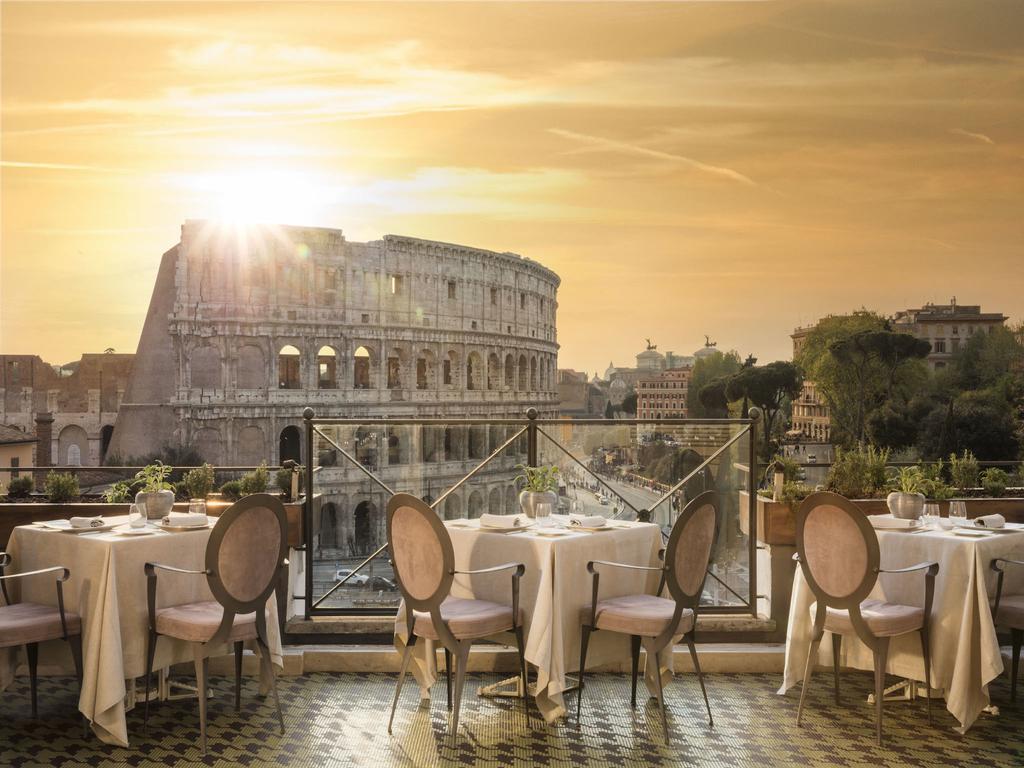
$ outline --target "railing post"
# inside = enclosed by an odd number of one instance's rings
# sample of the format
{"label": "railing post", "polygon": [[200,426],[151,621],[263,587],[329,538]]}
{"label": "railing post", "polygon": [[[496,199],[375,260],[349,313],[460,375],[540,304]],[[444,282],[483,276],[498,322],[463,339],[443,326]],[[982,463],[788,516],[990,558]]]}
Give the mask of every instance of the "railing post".
{"label": "railing post", "polygon": [[538,411],[534,408],[529,408],[526,413],[528,421],[527,428],[527,466],[534,467],[538,466],[538,445],[536,420],[538,416]]}
{"label": "railing post", "polygon": [[750,427],[749,452],[748,529],[749,533],[748,544],[749,551],[748,555],[749,571],[748,586],[751,615],[757,617],[757,532],[756,528],[757,518],[757,499],[759,471],[757,465],[757,427],[762,415],[761,410],[755,406],[750,408],[748,414],[751,420]]}
{"label": "railing post", "polygon": [[305,554],[305,587],[304,616],[305,620],[310,620],[313,595],[313,500],[314,490],[313,486],[314,474],[314,428],[313,419],[315,414],[312,408],[306,407],[303,412],[305,427],[305,465],[306,469],[305,498],[303,508],[303,526]]}

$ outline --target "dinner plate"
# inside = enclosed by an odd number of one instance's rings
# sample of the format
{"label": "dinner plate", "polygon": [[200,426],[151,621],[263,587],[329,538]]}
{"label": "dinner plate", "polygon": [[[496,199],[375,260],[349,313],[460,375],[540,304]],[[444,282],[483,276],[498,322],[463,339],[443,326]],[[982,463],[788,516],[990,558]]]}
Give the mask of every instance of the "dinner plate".
{"label": "dinner plate", "polygon": [[954,531],[962,530],[983,532],[995,534],[1001,534],[1022,532],[1024,528],[1018,524],[1010,523],[1006,523],[1004,527],[998,528],[977,525],[971,520],[954,526]]}
{"label": "dinner plate", "polygon": [[115,527],[115,523],[105,523],[100,526],[86,527],[78,528],[72,527],[69,520],[54,520],[50,521],[43,521],[39,526],[47,529],[60,531],[75,534],[82,534],[109,531]]}
{"label": "dinner plate", "polygon": [[490,526],[481,524],[478,529],[483,532],[504,533],[526,530],[531,526],[527,524],[515,526]]}
{"label": "dinner plate", "polygon": [[971,538],[983,538],[987,537],[993,533],[993,530],[964,528],[956,528],[951,531],[954,535]]}
{"label": "dinner plate", "polygon": [[570,525],[566,527],[569,531],[590,532],[595,532],[612,530],[618,527],[606,524],[599,527],[590,527],[579,525]]}
{"label": "dinner plate", "polygon": [[209,519],[205,524],[183,525],[174,525],[161,520],[158,524],[158,528],[169,531],[176,531],[180,532],[206,529],[210,527]]}
{"label": "dinner plate", "polygon": [[120,535],[124,535],[135,536],[155,534],[157,531],[148,525],[140,528],[133,528],[128,524],[124,524],[114,528],[114,532]]}
{"label": "dinner plate", "polygon": [[575,534],[585,529],[576,528],[576,530],[572,530],[565,528],[551,528],[543,529],[538,528],[532,531],[532,533],[538,536],[549,537],[557,537]]}

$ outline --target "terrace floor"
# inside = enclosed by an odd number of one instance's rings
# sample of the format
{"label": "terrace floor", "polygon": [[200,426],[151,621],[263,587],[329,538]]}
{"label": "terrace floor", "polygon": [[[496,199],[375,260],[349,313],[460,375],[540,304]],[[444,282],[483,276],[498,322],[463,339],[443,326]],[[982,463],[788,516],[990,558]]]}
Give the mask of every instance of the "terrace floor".
{"label": "terrace floor", "polygon": [[963,737],[952,730],[956,721],[935,702],[933,726],[927,724],[923,702],[890,704],[887,708],[885,749],[874,746],[872,709],[865,704],[871,674],[851,671],[844,675],[844,707],[832,705],[831,676],[820,672],[809,695],[810,708],[802,728],[795,726],[798,689],[783,697],[775,696],[779,675],[713,674],[707,678],[716,724],[709,728],[694,676],[682,674],[666,691],[674,742],[664,747],[658,710],[653,700],[630,710],[628,676],[600,673],[589,678],[581,730],[571,721],[547,727],[532,706],[528,717],[517,699],[482,699],[473,694],[477,686],[496,681],[496,675],[469,675],[458,740],[447,738],[443,685],[437,685],[433,707],[417,706],[415,684],[405,686],[392,737],[385,730],[395,678],[385,673],[345,674],[318,673],[279,679],[288,734],[280,736],[270,700],[260,699],[254,679],[245,680],[241,713],[234,713],[231,680],[215,677],[209,716],[209,752],[204,758],[198,752],[198,721],[194,701],[183,700],[152,705],[148,737],[142,734],[142,710],[129,712],[129,730],[135,740],[131,749],[104,746],[93,738],[82,741],[81,721],[74,718],[77,687],[69,678],[40,678],[40,719],[27,719],[28,682],[21,678],[0,697],[0,766],[28,766],[322,766],[716,766],[1024,766],[1024,699],[1011,706],[1005,678],[993,686],[993,699],[1002,705],[999,717],[985,716]]}

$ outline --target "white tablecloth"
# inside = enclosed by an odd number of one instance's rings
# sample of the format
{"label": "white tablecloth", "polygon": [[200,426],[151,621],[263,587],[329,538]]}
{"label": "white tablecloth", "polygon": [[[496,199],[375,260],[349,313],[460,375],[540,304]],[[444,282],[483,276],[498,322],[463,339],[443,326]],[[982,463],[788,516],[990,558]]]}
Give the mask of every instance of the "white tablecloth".
{"label": "white tablecloth", "polygon": [[[145,562],[156,562],[188,569],[204,569],[205,549],[212,528],[187,532],[159,532],[143,536],[122,536],[112,533],[78,535],[24,525],[13,530],[7,551],[13,558],[10,574],[58,565],[69,568],[72,576],[64,585],[65,608],[82,615],[84,680],[78,708],[92,723],[93,730],[103,742],[128,746],[125,706],[126,680],[144,675],[148,617]],[[205,577],[158,572],[157,607],[163,607],[212,599]],[[40,669],[73,675],[74,669],[67,642],[59,640],[40,645]],[[54,579],[43,576],[14,581],[22,600],[56,606]],[[161,636],[157,642],[154,670],[194,659],[190,644]],[[268,638],[274,663],[282,666],[282,648],[274,596],[268,602]],[[0,691],[11,683],[20,650],[0,649]]]}
{"label": "white tablecloth", "polygon": [[[989,604],[994,595],[995,575],[989,567],[995,557],[1024,558],[1024,533],[994,534],[982,539],[966,538],[944,531],[909,533],[878,530],[882,569],[896,569],[927,561],[939,562],[930,627],[931,681],[933,688],[944,689],[947,710],[959,721],[961,732],[966,731],[989,704],[988,684],[1004,671]],[[779,693],[784,693],[802,679],[813,626],[810,608],[815,599],[798,566],[795,574],[788,625],[784,681]],[[908,574],[882,574],[871,596],[906,605],[923,606],[924,572]],[[919,635],[915,632],[893,639],[888,656],[887,672],[907,679],[924,681]],[[852,634],[843,637],[841,665],[864,670],[873,670],[872,652]],[[1003,594],[1024,593],[1024,569],[1008,568]],[[831,642],[820,645],[818,664],[832,665]],[[820,685],[829,685],[829,678],[815,678]]]}
{"label": "white tablecloth", "polygon": [[[537,670],[536,703],[549,723],[566,713],[562,694],[569,685],[565,674],[578,672],[582,610],[591,603],[592,577],[585,571],[588,560],[607,560],[638,565],[655,565],[662,540],[660,529],[654,524],[616,522],[617,529],[590,533],[580,532],[556,538],[547,538],[528,533],[499,534],[480,531],[476,521],[454,521],[449,524],[457,570],[475,570],[510,562],[522,562],[527,567],[520,586],[520,604],[524,615],[525,657]],[[511,604],[511,571],[494,574],[455,577],[451,595]],[[660,574],[605,567],[601,572],[599,599],[641,593],[654,594]],[[610,632],[596,632],[591,635],[586,666],[591,667],[630,659],[629,636]],[[434,644],[418,639],[414,652],[413,672],[425,697],[436,678]],[[396,620],[396,647],[403,652],[408,635],[403,605]],[[671,652],[665,652],[662,659],[662,678],[666,684],[671,678]],[[654,692],[653,665],[647,676],[647,687]],[[507,642],[514,646],[514,636],[508,634]]]}

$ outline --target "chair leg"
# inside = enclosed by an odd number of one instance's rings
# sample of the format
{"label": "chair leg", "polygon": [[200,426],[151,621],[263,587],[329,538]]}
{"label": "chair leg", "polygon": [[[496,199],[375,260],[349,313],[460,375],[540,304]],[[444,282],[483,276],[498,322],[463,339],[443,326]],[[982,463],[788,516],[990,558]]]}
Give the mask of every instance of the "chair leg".
{"label": "chair leg", "polygon": [[471,647],[471,640],[464,640],[459,642],[456,652],[455,670],[456,674],[454,685],[454,704],[450,732],[453,738],[457,736],[461,704],[469,652]]}
{"label": "chair leg", "polygon": [[801,725],[802,716],[808,690],[812,674],[817,657],[820,644],[823,634],[823,630],[818,630],[812,640],[808,652],[803,679],[801,693],[797,713],[797,719],[796,723],[798,727]]}
{"label": "chair leg", "polygon": [[524,635],[522,626],[518,626],[515,630],[520,669],[522,692],[522,696],[524,705],[528,710],[528,676],[525,655],[525,648]]}
{"label": "chair leg", "polygon": [[840,657],[842,641],[842,635],[832,631],[833,670],[834,678],[834,695],[836,706],[840,705]]}
{"label": "chair leg", "polygon": [[241,688],[241,680],[243,653],[244,644],[243,641],[237,641],[234,643],[235,689],[235,712],[240,711]]}
{"label": "chair leg", "polygon": [[878,746],[882,746],[882,725],[885,679],[889,642],[889,638],[877,638],[878,646],[874,653],[875,681],[876,719],[876,741]]}
{"label": "chair leg", "polygon": [[37,678],[38,656],[38,643],[29,643],[25,645],[30,678],[31,717],[37,719]]}
{"label": "chair leg", "polygon": [[[388,733],[392,734],[392,726],[398,701],[411,658],[413,648],[416,641],[416,635],[410,634],[402,659],[402,662],[396,686],[391,713],[388,725]],[[448,659],[447,651],[446,648],[446,659]]]}
{"label": "chair leg", "polygon": [[207,679],[208,665],[204,647],[199,643],[193,645],[197,693],[199,708],[201,754],[205,756],[206,750]]}
{"label": "chair leg", "polygon": [[[653,655],[654,667],[653,673],[656,684],[656,693],[662,721],[665,741],[666,745],[670,744],[670,736],[664,699],[662,679],[660,667],[660,651]],[[652,657],[648,652],[646,659],[647,666],[651,663]]]}
{"label": "chair leg", "polygon": [[447,704],[447,709],[450,713],[452,709],[452,685],[451,668],[452,660],[451,651],[445,646],[444,651],[445,664],[446,682]]}
{"label": "chair leg", "polygon": [[930,644],[927,624],[925,624],[920,633],[926,688],[926,704],[927,718],[930,725],[932,721],[931,704],[930,662]]}
{"label": "chair leg", "polygon": [[584,686],[584,681],[586,665],[586,660],[590,634],[593,630],[589,625],[582,625],[581,630],[581,647],[578,680],[577,703],[577,724],[579,725],[581,714],[582,698]]}
{"label": "chair leg", "polygon": [[[81,635],[78,634],[67,637],[76,671],[76,677],[79,684],[80,693],[81,691],[84,677],[83,670]],[[83,715],[83,736],[87,738],[89,731],[89,719]]]}
{"label": "chair leg", "polygon": [[641,636],[632,634],[631,639],[632,683],[631,694],[631,707],[636,708],[636,695],[639,664],[639,657],[641,645]]}
{"label": "chair leg", "polygon": [[261,665],[265,676],[269,678],[271,691],[274,701],[279,723],[279,728],[282,736],[285,732],[283,717],[276,685],[276,675],[271,657],[269,646],[262,637],[258,637],[257,642],[260,653]]}
{"label": "chair leg", "polygon": [[1012,656],[1011,667],[1011,701],[1016,701],[1016,694],[1019,665],[1022,644],[1024,644],[1024,629],[1016,629],[1011,629]]}
{"label": "chair leg", "polygon": [[155,648],[157,635],[153,632],[149,632],[147,642],[146,668],[145,675],[145,690],[144,713],[144,733],[148,726],[148,719],[150,696],[150,687],[155,655]]}
{"label": "chair leg", "polygon": [[694,642],[692,635],[687,635],[685,638],[687,643],[693,664],[696,671],[706,706],[709,718],[709,725],[713,726],[713,718],[703,676]]}

